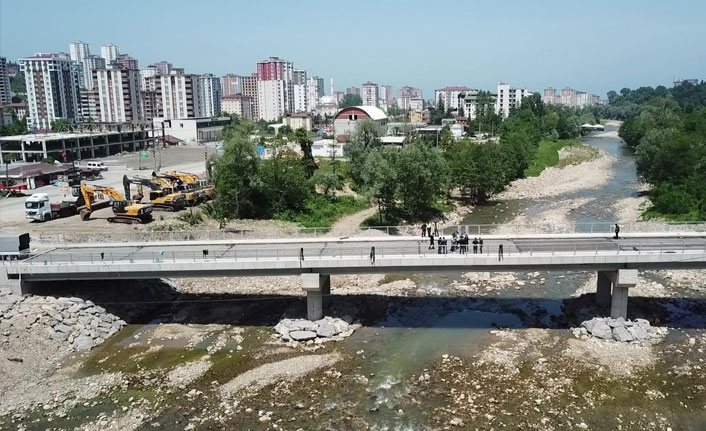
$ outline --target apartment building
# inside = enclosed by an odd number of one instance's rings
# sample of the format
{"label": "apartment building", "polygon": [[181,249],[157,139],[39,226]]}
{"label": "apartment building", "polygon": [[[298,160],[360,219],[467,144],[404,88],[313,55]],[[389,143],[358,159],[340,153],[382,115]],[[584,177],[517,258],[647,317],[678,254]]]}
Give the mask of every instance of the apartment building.
{"label": "apartment building", "polygon": [[350,88],[346,88],[346,94],[356,95],[360,95],[361,93],[360,88],[356,87],[348,87]]}
{"label": "apartment building", "polygon": [[307,78],[307,107],[309,111],[315,111],[319,104],[319,100],[324,94],[324,79],[316,76]]}
{"label": "apartment building", "polygon": [[307,100],[308,102],[307,93],[307,73],[303,70],[294,69],[292,75],[293,83],[292,81],[293,97],[293,112],[303,113],[309,111]]}
{"label": "apartment building", "polygon": [[468,92],[478,91],[476,89],[472,89],[464,86],[451,86],[436,90],[435,91],[435,103],[437,107],[442,107],[446,110],[458,110],[462,105],[463,96]]}
{"label": "apartment building", "polygon": [[214,117],[220,114],[221,110],[221,96],[222,96],[220,79],[212,74],[204,74],[199,76],[198,76],[201,105],[201,112],[200,116],[207,117]]}
{"label": "apartment building", "polygon": [[241,76],[233,74],[227,74],[221,77],[222,96],[227,96],[241,94],[243,93],[242,78]]}
{"label": "apartment building", "polygon": [[165,119],[189,118],[202,117],[202,105],[200,83],[198,75],[171,73],[168,75],[159,75],[148,78],[150,88],[155,88],[157,103],[157,117],[161,117]]}
{"label": "apartment building", "polygon": [[422,90],[408,86],[403,86],[398,91],[397,102],[397,106],[402,109],[408,110],[412,110],[411,105],[411,99],[422,99]]}
{"label": "apartment building", "polygon": [[251,115],[251,120],[258,120],[259,118],[258,88],[258,73],[254,73],[249,76],[243,77],[243,90],[242,95],[250,97]]}
{"label": "apartment building", "polygon": [[97,90],[98,122],[134,122],[142,119],[140,96],[140,83],[139,72],[134,69],[103,68],[105,69],[93,69],[92,74],[94,83],[93,87]]}
{"label": "apartment building", "polygon": [[115,61],[120,53],[119,51],[119,47],[113,44],[107,44],[102,46],[101,47],[101,56],[105,61],[106,64],[109,65]]}
{"label": "apartment building", "polygon": [[223,113],[235,114],[242,118],[252,120],[252,97],[239,94],[237,95],[229,95],[221,97],[221,109]]}
{"label": "apartment building", "polygon": [[43,129],[50,129],[52,122],[60,119],[64,119],[74,122],[78,117],[78,90],[74,73],[69,59],[62,58],[54,54],[38,54],[31,57],[23,58],[19,60],[21,70],[25,77],[27,92],[28,109],[27,126],[30,130]]}
{"label": "apartment building", "polygon": [[81,63],[84,58],[90,54],[90,49],[89,44],[81,41],[77,41],[69,44],[69,56],[70,60],[76,62]]}
{"label": "apartment building", "polygon": [[522,98],[529,96],[530,92],[526,89],[515,88],[503,82],[497,84],[497,90],[495,106],[495,113],[506,119],[509,115],[511,110],[521,106]]}
{"label": "apartment building", "polygon": [[0,57],[0,105],[12,103],[11,102],[10,81],[6,57]]}
{"label": "apartment building", "polygon": [[564,88],[559,91],[551,87],[550,87],[543,90],[543,99],[544,103],[549,104],[570,107],[582,107],[600,103],[600,99],[599,96],[589,93],[573,89],[569,87]]}
{"label": "apartment building", "polygon": [[379,107],[379,92],[378,85],[371,82],[367,82],[362,85],[362,95],[361,93],[362,101],[362,106],[368,106]]}
{"label": "apartment building", "polygon": [[386,105],[392,105],[394,100],[393,86],[389,85],[381,85],[379,91],[379,96],[380,100],[383,100]]}
{"label": "apartment building", "polygon": [[259,119],[263,119],[267,121],[273,121],[288,113],[293,112],[294,106],[293,83],[293,63],[276,57],[272,57],[262,61],[257,64],[258,83],[257,81]]}
{"label": "apartment building", "polygon": [[94,55],[88,55],[82,59],[82,87],[89,90],[94,89],[93,84],[94,84],[92,71],[95,69],[102,69],[106,68],[106,63],[105,58]]}

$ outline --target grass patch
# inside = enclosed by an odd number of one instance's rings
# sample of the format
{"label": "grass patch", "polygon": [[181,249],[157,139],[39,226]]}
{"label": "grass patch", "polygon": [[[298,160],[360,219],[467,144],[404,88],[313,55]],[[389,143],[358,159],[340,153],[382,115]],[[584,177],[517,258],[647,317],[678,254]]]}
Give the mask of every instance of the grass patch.
{"label": "grass patch", "polygon": [[556,166],[558,168],[563,168],[572,165],[576,165],[593,160],[599,157],[600,153],[599,150],[593,147],[585,145],[580,145],[576,146],[573,146],[567,156],[560,160],[559,161]]}
{"label": "grass patch", "polygon": [[669,222],[695,222],[702,221],[703,217],[699,213],[698,209],[695,209],[687,213],[679,214],[670,214],[662,213],[657,210],[653,207],[650,207],[642,213],[642,218],[645,220],[653,220]]}
{"label": "grass patch", "polygon": [[330,227],[339,219],[344,216],[364,210],[371,206],[366,200],[358,200],[351,196],[326,196],[318,194],[314,194],[308,199],[305,211],[297,213],[291,211],[275,214],[274,218],[277,220],[294,222],[304,227],[312,228],[315,227]]}
{"label": "grass patch", "polygon": [[548,167],[557,166],[560,162],[558,151],[562,148],[572,146],[578,146],[580,142],[576,139],[570,139],[553,141],[548,139],[542,139],[540,142],[532,164],[524,171],[525,177],[532,177],[539,176],[544,169]]}

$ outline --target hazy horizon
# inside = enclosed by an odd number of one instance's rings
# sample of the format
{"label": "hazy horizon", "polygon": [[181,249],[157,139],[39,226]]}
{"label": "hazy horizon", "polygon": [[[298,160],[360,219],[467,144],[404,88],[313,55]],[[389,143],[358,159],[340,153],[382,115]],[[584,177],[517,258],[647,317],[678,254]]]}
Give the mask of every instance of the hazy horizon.
{"label": "hazy horizon", "polygon": [[580,4],[576,2],[544,1],[539,5],[512,0],[501,3],[448,1],[432,6],[420,1],[369,2],[343,12],[320,0],[295,5],[285,2],[235,4],[204,1],[197,4],[183,1],[155,2],[124,1],[114,8],[114,3],[70,1],[66,2],[4,0],[0,4],[0,55],[12,61],[41,52],[69,52],[69,43],[79,40],[90,43],[91,53],[100,55],[100,45],[111,43],[138,60],[140,68],[163,59],[191,73],[235,74],[246,75],[254,72],[257,62],[273,55],[294,62],[294,66],[325,79],[327,92],[331,76],[338,92],[367,81],[394,86],[395,93],[404,84],[423,89],[425,99],[432,98],[434,89],[459,85],[491,90],[500,81],[539,92],[546,87],[568,87],[605,96],[608,91],[628,87],[671,85],[673,78],[706,79],[706,29],[701,22],[706,14],[706,4],[691,4],[687,1],[659,2],[624,1],[619,3],[602,0]]}

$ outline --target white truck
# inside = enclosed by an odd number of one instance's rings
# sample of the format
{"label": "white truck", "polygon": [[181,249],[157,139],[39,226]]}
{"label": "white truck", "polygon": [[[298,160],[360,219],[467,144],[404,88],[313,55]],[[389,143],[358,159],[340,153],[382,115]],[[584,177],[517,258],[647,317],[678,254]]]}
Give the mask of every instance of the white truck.
{"label": "white truck", "polygon": [[26,199],[25,204],[25,218],[29,220],[40,221],[47,221],[53,219],[74,215],[78,212],[78,208],[75,202],[63,201],[51,203],[47,193],[35,193]]}

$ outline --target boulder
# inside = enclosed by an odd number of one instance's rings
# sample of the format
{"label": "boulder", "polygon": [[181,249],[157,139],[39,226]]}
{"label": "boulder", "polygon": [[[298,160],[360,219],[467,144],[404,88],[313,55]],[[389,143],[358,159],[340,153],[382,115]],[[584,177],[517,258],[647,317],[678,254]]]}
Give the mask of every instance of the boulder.
{"label": "boulder", "polygon": [[592,333],[594,325],[598,322],[602,321],[602,319],[593,317],[592,319],[582,322],[580,326],[584,328],[590,333]]}
{"label": "boulder", "polygon": [[334,327],[336,331],[336,333],[341,333],[346,332],[349,328],[349,324],[343,320],[339,319],[337,319],[333,324]]}
{"label": "boulder", "polygon": [[612,328],[620,327],[624,327],[625,325],[625,321],[622,317],[618,317],[620,318],[614,319],[611,318],[606,320],[606,323]]}
{"label": "boulder", "polygon": [[650,337],[649,336],[648,332],[642,327],[638,325],[633,325],[635,326],[628,327],[627,329],[634,339],[640,341],[646,340]]}
{"label": "boulder", "polygon": [[77,337],[74,341],[74,346],[77,350],[81,351],[85,351],[89,350],[94,346],[94,342],[93,338],[84,335]]}
{"label": "boulder", "polygon": [[317,337],[317,333],[312,331],[304,330],[297,330],[289,332],[289,337],[294,340],[297,341],[305,341],[314,339]]}
{"label": "boulder", "polygon": [[307,320],[303,319],[293,320],[289,331],[293,330],[310,331],[316,331],[318,325],[314,322]]}
{"label": "boulder", "polygon": [[639,319],[635,319],[635,324],[643,328],[644,329],[649,329],[651,325],[650,326],[650,322],[645,319],[637,318]]}
{"label": "boulder", "polygon": [[65,334],[69,334],[72,332],[72,328],[62,323],[61,323],[54,326],[54,330],[57,332],[60,332]]}
{"label": "boulder", "polygon": [[67,340],[69,338],[69,334],[64,332],[54,331],[50,336],[50,338],[56,341],[62,342]]}
{"label": "boulder", "polygon": [[319,325],[319,326],[316,331],[316,335],[320,337],[328,338],[332,337],[337,334],[335,327],[331,324],[326,323]]}
{"label": "boulder", "polygon": [[612,339],[612,331],[609,325],[604,322],[603,320],[595,322],[595,323],[590,330],[586,328],[592,336],[604,339]]}
{"label": "boulder", "polygon": [[614,340],[621,342],[628,342],[633,341],[634,338],[628,329],[623,326],[617,326],[613,328],[612,332]]}

